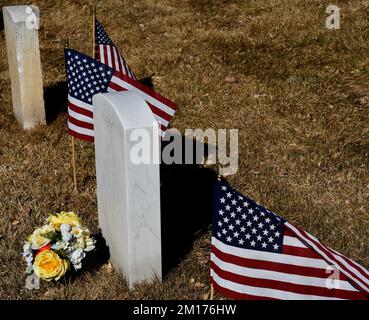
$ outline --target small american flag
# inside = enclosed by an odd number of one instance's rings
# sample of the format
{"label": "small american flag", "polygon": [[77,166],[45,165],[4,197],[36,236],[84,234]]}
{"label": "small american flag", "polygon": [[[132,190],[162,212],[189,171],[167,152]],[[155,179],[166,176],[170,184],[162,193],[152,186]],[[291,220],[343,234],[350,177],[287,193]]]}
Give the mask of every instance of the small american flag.
{"label": "small american flag", "polygon": [[159,124],[160,134],[163,136],[171,118],[173,117],[176,107],[175,103],[167,99],[139,82],[108,66],[79,52],[69,49],[65,49],[65,62],[68,81],[68,129],[70,134],[77,138],[84,140],[94,142],[94,136],[93,107],[92,101],[93,95],[100,93],[107,92],[124,91],[129,90],[137,93],[144,99],[152,111]]}
{"label": "small american flag", "polygon": [[216,184],[214,203],[211,250],[211,280],[215,290],[224,295],[236,299],[290,299],[294,300],[323,299],[368,299],[369,289],[369,272],[361,266],[333,250],[323,245],[314,237],[289,223],[282,218],[234,190],[225,181],[221,181]]}
{"label": "small american flag", "polygon": [[96,52],[96,59],[101,62],[113,68],[114,70],[122,72],[123,74],[132,79],[136,80],[136,77],[132,71],[129,67],[124,58],[97,19],[95,20]]}

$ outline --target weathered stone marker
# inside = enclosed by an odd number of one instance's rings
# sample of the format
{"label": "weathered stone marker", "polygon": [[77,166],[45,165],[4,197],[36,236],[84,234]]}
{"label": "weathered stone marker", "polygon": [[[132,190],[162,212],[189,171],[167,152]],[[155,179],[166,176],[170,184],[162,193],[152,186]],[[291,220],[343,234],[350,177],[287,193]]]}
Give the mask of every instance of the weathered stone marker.
{"label": "weathered stone marker", "polygon": [[[151,111],[144,100],[136,94],[131,92],[115,92],[95,95],[93,99],[94,111],[94,127],[99,225],[109,247],[111,260],[114,266],[126,276],[131,287],[138,282],[155,278],[162,279],[161,244],[160,195],[159,159],[159,142],[158,125]],[[133,151],[137,149],[138,140],[134,141],[141,132],[151,140],[149,144],[143,144],[144,148],[151,148],[152,151],[145,149],[154,156],[150,164],[137,163],[137,159],[132,158]]]}
{"label": "weathered stone marker", "polygon": [[5,34],[12,93],[13,110],[16,118],[21,124],[24,129],[30,129],[38,125],[45,123],[45,112],[43,96],[43,89],[41,67],[38,32],[39,18],[39,11],[37,7],[21,5],[23,6],[9,6],[3,7],[3,14]]}

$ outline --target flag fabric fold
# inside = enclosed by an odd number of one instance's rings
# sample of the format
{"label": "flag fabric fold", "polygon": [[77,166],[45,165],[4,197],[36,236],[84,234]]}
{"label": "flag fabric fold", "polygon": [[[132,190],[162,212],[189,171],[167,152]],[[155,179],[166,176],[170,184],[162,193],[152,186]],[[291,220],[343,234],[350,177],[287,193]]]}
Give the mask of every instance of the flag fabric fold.
{"label": "flag fabric fold", "polygon": [[289,223],[279,216],[239,193],[223,180],[216,184],[214,199],[211,248],[211,280],[215,290],[224,295],[236,299],[286,299],[290,300],[347,299],[368,299],[369,272],[358,264],[322,244],[313,236]]}
{"label": "flag fabric fold", "polygon": [[128,65],[122,54],[114,44],[113,42],[98,20],[95,18],[95,45],[96,59],[101,62],[107,65],[117,71],[122,73],[131,79],[136,80],[136,76],[135,75]]}
{"label": "flag fabric fold", "polygon": [[65,61],[68,83],[68,130],[70,134],[79,139],[94,142],[93,107],[92,101],[93,95],[106,92],[124,91],[129,90],[138,94],[144,99],[153,113],[155,118],[159,124],[159,131],[161,136],[163,136],[176,109],[176,104],[148,87],[107,65],[77,51],[70,49],[65,49]]}

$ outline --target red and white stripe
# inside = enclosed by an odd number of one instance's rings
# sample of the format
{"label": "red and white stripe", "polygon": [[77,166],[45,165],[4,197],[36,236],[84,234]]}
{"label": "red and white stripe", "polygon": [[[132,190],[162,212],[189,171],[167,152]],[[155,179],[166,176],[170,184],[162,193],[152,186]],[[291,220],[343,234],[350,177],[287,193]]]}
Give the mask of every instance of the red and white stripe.
{"label": "red and white stripe", "polygon": [[276,299],[299,300],[344,299],[367,299],[367,295],[352,285],[351,278],[339,272],[334,280],[330,280],[333,269],[322,256],[303,243],[291,232],[286,231],[283,242],[283,253],[278,253],[240,248],[228,245],[213,237],[211,251],[211,277],[215,290],[229,297],[236,299]]}
{"label": "red and white stripe", "polygon": [[332,249],[323,245],[313,236],[299,228],[292,225],[286,222],[285,225],[290,231],[292,233],[313,249],[322,257],[328,262],[333,265],[341,272],[346,276],[362,291],[369,295],[369,272],[364,268],[355,262]]}
{"label": "red and white stripe", "polygon": [[93,113],[93,104],[88,104],[69,95],[68,96],[68,129],[69,133],[76,138],[92,142],[94,141],[94,136]]}
{"label": "red and white stripe", "polygon": [[[108,92],[124,91],[129,90],[137,93],[144,99],[152,111],[156,120],[159,124],[159,131],[161,136],[163,137],[170,121],[174,114],[176,109],[176,104],[168,99],[162,96],[151,89],[121,73],[115,71],[108,87]],[[77,138],[93,142],[94,138],[93,105],[85,103],[68,95],[68,125],[69,133]]]}
{"label": "red and white stripe", "polygon": [[115,72],[111,81],[109,85],[109,90],[107,90],[111,92],[118,91],[123,91],[127,90],[135,92],[141,96],[146,102],[150,108],[153,113],[155,118],[159,124],[159,128],[161,131],[161,135],[163,136],[168,126],[170,121],[174,114],[176,109],[176,104],[168,99],[162,96],[153,90],[149,88],[137,81],[133,80],[125,75]]}
{"label": "red and white stripe", "polygon": [[118,50],[114,45],[98,44],[96,47],[96,59],[102,63],[107,65],[117,71],[122,73],[132,79],[136,80],[136,77],[129,67],[125,60]]}

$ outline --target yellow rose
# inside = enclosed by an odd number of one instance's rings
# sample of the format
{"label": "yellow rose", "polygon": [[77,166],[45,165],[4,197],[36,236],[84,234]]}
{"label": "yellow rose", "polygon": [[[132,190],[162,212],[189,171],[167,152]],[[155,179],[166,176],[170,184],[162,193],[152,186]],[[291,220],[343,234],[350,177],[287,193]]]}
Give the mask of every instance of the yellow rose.
{"label": "yellow rose", "polygon": [[38,254],[35,259],[33,266],[34,271],[37,276],[42,279],[48,281],[54,280],[58,280],[65,274],[69,267],[69,262],[66,260],[60,258],[58,254],[51,250],[47,250]]}
{"label": "yellow rose", "polygon": [[34,250],[40,249],[42,247],[46,245],[50,242],[50,239],[45,236],[56,230],[50,225],[46,225],[41,228],[36,229],[33,233],[34,234],[30,235],[28,240],[31,244],[31,248]]}
{"label": "yellow rose", "polygon": [[49,220],[51,224],[56,230],[60,231],[60,226],[63,224],[68,224],[72,226],[70,227],[75,227],[80,225],[81,222],[77,215],[73,212],[66,212],[62,211],[56,215],[49,216]]}

